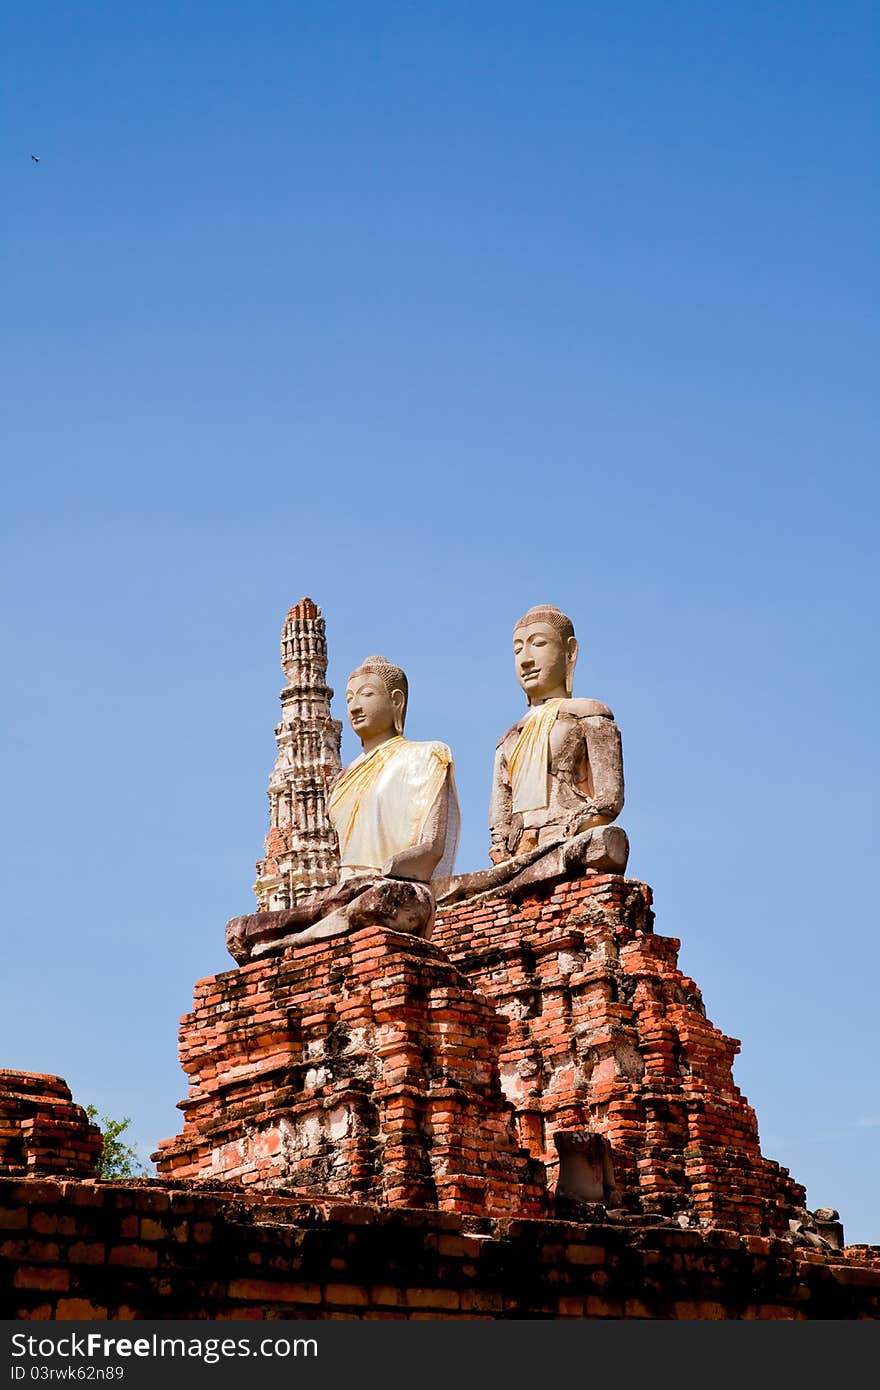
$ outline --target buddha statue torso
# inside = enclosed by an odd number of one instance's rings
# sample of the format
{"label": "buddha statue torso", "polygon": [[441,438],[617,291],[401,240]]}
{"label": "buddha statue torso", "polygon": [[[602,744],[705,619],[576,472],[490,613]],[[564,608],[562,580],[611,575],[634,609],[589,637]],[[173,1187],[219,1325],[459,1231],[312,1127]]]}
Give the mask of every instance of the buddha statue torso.
{"label": "buddha statue torso", "polygon": [[[400,734],[352,762],[335,780],[328,802],[329,818],[338,838],[342,879],[367,871],[380,873],[414,847],[429,844],[443,847],[439,864],[432,868],[429,877],[442,876],[451,870],[457,838],[457,815],[452,758],[449,748],[441,742],[411,742]],[[424,873],[414,873],[414,878],[424,878]]]}
{"label": "buddha statue torso", "polygon": [[516,770],[515,752],[528,725],[544,707],[535,706],[505,733],[497,746],[490,811],[491,857],[494,862],[572,837],[588,829],[612,823],[623,806],[623,779],[621,737],[610,709],[599,701],[581,698],[559,699],[544,740],[545,795],[516,797],[516,780],[511,774],[511,760]]}

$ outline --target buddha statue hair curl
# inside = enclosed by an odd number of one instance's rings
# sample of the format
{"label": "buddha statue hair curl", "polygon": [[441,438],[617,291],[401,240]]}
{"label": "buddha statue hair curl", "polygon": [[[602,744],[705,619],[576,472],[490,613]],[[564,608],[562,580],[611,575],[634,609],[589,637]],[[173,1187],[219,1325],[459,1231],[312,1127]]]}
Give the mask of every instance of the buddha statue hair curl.
{"label": "buddha statue hair curl", "polygon": [[539,622],[544,622],[553,627],[564,642],[575,636],[573,624],[568,616],[555,606],[549,605],[539,605],[531,607],[514,625],[514,632],[523,627]]}

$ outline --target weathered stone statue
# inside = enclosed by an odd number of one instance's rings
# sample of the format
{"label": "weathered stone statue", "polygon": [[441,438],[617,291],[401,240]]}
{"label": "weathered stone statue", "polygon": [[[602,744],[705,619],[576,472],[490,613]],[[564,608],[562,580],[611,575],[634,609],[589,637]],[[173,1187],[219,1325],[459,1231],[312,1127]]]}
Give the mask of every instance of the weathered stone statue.
{"label": "weathered stone statue", "polygon": [[261,912],[230,920],[226,934],[228,949],[238,963],[376,923],[426,938],[433,922],[434,898],[429,880],[450,874],[457,846],[459,815],[450,748],[440,742],[412,742],[402,737],[409,689],[404,672],[380,656],[367,658],[349,677],[346,693],[349,720],[362,745],[362,753],[336,778],[329,795],[328,816],[338,838],[340,859],[339,883],[288,910]]}
{"label": "weathered stone statue", "polygon": [[556,607],[532,607],[514,626],[513,647],[517,677],[530,705],[524,716],[501,737],[496,752],[490,808],[490,859],[495,863],[611,824],[623,807],[624,793],[621,739],[610,708],[595,699],[572,698],[573,674],[579,650],[571,620]]}
{"label": "weathered stone statue", "polygon": [[514,626],[513,647],[517,677],[528,701],[527,713],[502,735],[496,750],[490,806],[490,869],[463,875],[438,885],[438,902],[445,904],[505,888],[505,892],[555,874],[575,875],[586,869],[622,873],[626,867],[629,846],[625,831],[611,824],[625,803],[621,738],[610,709],[600,701],[572,696],[573,674],[579,648],[570,619],[556,607],[545,605],[531,608]]}

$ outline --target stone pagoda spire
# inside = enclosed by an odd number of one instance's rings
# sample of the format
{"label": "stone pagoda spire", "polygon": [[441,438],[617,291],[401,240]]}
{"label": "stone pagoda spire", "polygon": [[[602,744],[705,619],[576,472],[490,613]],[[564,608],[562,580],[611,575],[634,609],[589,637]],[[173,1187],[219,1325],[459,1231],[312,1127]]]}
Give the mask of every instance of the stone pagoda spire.
{"label": "stone pagoda spire", "polygon": [[330,716],[330,702],[333,692],[326,684],[327,651],[324,619],[318,606],[307,596],[288,612],[281,636],[281,665],[288,682],[281,693],[281,722],[274,728],[279,751],[269,780],[270,828],[265,841],[265,857],[257,863],[258,878],[254,888],[261,911],[288,908],[337,881],[339,865],[336,838],[325,811],[328,787],[341,768],[340,749],[341,723]]}

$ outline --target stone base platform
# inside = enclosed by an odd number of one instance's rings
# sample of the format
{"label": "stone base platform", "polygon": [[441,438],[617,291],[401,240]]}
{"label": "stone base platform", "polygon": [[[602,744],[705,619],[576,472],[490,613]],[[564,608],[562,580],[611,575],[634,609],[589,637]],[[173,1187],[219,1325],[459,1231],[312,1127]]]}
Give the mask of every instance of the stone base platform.
{"label": "stone base platform", "polygon": [[180,1024],[180,1058],[190,1081],[182,1134],[162,1142],[154,1158],[161,1175],[173,1178],[221,1178],[307,1197],[316,1193],[374,1201],[389,1206],[416,1206],[471,1213],[535,1215],[549,1210],[543,1168],[519,1143],[510,1105],[501,1092],[497,1060],[508,1024],[436,946],[419,938],[377,926],[328,941],[321,941],[202,980],[196,985],[194,1009]]}

